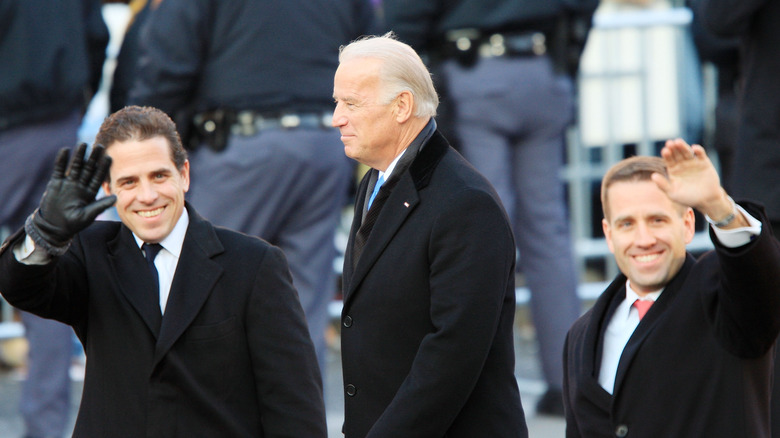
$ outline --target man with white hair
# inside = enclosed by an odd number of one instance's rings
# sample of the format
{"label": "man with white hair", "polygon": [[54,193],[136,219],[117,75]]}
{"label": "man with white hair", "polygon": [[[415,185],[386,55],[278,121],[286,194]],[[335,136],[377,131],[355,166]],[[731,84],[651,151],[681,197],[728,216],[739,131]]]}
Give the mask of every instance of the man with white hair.
{"label": "man with white hair", "polygon": [[468,164],[436,129],[435,117],[438,100],[429,72],[412,48],[387,35],[362,39],[342,48],[334,83],[334,126],[339,128],[347,156],[371,167],[359,186],[343,273],[342,355],[345,390],[345,438],[375,437],[527,437],[527,429],[514,373],[513,319],[515,310],[514,279],[515,253],[512,232],[499,198],[487,180]]}

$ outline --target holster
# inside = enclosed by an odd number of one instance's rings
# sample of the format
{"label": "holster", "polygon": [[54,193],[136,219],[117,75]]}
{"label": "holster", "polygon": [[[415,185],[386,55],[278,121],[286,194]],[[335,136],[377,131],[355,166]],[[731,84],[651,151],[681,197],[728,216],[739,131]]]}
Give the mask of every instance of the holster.
{"label": "holster", "polygon": [[195,114],[192,119],[193,125],[193,134],[197,144],[204,144],[210,149],[216,152],[220,152],[226,149],[231,132],[231,128],[235,122],[236,118],[234,110],[218,109],[216,110]]}

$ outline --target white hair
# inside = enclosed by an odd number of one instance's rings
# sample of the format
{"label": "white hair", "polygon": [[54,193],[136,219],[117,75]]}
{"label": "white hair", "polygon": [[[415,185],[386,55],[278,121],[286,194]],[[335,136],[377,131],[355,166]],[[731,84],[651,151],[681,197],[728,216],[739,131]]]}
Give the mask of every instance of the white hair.
{"label": "white hair", "polygon": [[414,96],[416,117],[434,117],[440,100],[433,85],[430,73],[418,54],[408,45],[395,39],[395,35],[392,31],[380,36],[367,36],[354,41],[347,45],[340,48],[339,63],[359,58],[371,58],[380,60],[382,64],[380,68],[380,78],[384,92],[384,103],[388,103],[404,91],[408,91]]}

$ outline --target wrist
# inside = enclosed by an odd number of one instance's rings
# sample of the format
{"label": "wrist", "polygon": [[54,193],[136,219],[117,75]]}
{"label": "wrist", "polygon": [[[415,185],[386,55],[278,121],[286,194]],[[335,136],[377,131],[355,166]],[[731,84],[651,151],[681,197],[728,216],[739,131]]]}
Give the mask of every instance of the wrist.
{"label": "wrist", "polygon": [[55,234],[50,232],[50,226],[40,214],[40,209],[36,209],[34,213],[29,216],[25,222],[24,228],[26,233],[33,241],[35,245],[43,249],[49,254],[53,256],[61,256],[67,251],[70,245],[71,239],[64,240],[55,238]]}
{"label": "wrist", "polygon": [[737,217],[738,213],[737,209],[736,204],[730,196],[726,196],[731,208],[730,212],[724,215],[712,216],[714,215],[708,215],[712,222],[714,226],[719,228],[723,228],[727,227],[733,223]]}

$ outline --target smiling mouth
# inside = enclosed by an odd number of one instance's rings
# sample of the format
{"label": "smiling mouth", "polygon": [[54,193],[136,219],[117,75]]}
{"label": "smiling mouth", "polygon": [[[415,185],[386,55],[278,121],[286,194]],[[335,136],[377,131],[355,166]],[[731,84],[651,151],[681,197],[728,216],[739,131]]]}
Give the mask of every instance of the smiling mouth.
{"label": "smiling mouth", "polygon": [[661,254],[657,253],[653,253],[655,254],[647,254],[634,256],[635,260],[641,263],[648,263],[653,261],[659,258]]}
{"label": "smiling mouth", "polygon": [[154,210],[142,211],[138,211],[137,214],[143,217],[148,218],[154,217],[162,213],[165,207],[161,207]]}

